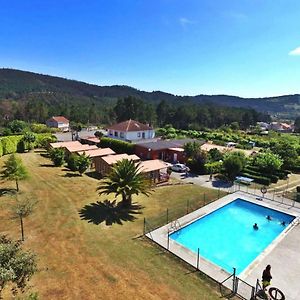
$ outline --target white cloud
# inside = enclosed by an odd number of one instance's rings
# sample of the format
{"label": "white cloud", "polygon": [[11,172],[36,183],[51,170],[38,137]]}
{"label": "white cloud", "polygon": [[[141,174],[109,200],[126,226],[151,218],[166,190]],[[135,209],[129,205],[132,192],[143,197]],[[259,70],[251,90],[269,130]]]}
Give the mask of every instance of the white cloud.
{"label": "white cloud", "polygon": [[289,52],[289,55],[294,56],[300,56],[300,47],[297,47],[297,48]]}
{"label": "white cloud", "polygon": [[195,24],[195,22],[187,18],[183,17],[181,17],[180,19],[179,17],[179,22],[181,26],[185,27],[192,24]]}

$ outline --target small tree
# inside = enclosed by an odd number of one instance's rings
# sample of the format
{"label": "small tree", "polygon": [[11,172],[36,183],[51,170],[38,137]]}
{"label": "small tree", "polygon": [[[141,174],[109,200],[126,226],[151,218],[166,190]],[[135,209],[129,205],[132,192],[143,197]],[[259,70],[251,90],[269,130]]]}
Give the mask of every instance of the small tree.
{"label": "small tree", "polygon": [[77,159],[77,169],[81,176],[87,169],[88,169],[91,163],[91,161],[89,157],[84,153],[80,155],[79,155]]}
{"label": "small tree", "polygon": [[30,132],[25,132],[23,138],[24,144],[25,142],[26,149],[30,150],[33,149],[33,144],[36,140],[36,135],[35,137],[34,133]]}
{"label": "small tree", "polygon": [[28,178],[28,174],[26,169],[22,162],[22,160],[14,154],[12,154],[4,164],[4,167],[2,173],[2,178],[3,178],[7,180],[14,181],[16,182],[16,189],[18,193],[19,191],[19,180],[23,180]]}
{"label": "small tree", "polygon": [[12,286],[12,293],[16,294],[18,290],[23,291],[27,283],[36,271],[37,270],[36,259],[36,255],[29,251],[25,251],[21,249],[21,242],[14,241],[3,235],[0,235],[0,299],[1,297],[1,293],[6,285],[11,282]]}
{"label": "small tree", "polygon": [[12,205],[11,210],[13,219],[18,219],[20,220],[21,238],[23,242],[25,238],[24,233],[24,228],[23,219],[29,216],[33,211],[36,204],[36,202],[28,199],[18,200],[18,199],[15,201],[17,202]]}
{"label": "small tree", "polygon": [[223,162],[223,166],[225,174],[228,178],[229,180],[233,181],[238,174],[238,173],[242,171],[242,170],[245,166],[247,162],[247,158],[246,158],[244,153],[239,151],[235,152],[232,152],[225,155]]}
{"label": "small tree", "polygon": [[53,162],[55,166],[62,166],[65,162],[65,153],[63,148],[54,148],[49,151],[50,157]]}
{"label": "small tree", "polygon": [[69,157],[67,161],[67,166],[70,170],[75,172],[76,171],[78,170],[78,160],[79,156],[73,153],[69,156]]}

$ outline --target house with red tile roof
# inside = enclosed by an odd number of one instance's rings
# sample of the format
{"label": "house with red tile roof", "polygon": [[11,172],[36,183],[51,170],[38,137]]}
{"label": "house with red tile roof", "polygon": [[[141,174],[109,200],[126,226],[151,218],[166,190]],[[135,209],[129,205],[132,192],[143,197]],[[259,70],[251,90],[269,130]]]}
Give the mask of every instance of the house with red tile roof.
{"label": "house with red tile roof", "polygon": [[107,128],[108,133],[108,137],[125,141],[134,142],[148,139],[152,139],[155,137],[155,133],[154,129],[150,126],[146,124],[141,123],[137,121],[133,120],[129,120],[115,124]]}
{"label": "house with red tile roof", "polygon": [[52,117],[46,121],[46,125],[49,127],[57,128],[64,132],[70,131],[69,130],[69,120],[62,116],[54,116]]}

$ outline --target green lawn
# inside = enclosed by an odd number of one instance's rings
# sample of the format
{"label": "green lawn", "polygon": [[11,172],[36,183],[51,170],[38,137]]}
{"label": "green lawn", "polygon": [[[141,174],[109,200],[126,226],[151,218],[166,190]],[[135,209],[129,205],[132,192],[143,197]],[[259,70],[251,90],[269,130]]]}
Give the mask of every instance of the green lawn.
{"label": "green lawn", "polygon": [[[30,282],[30,291],[37,291],[41,299],[202,299],[219,299],[218,287],[214,284],[190,269],[171,255],[164,252],[159,248],[144,238],[136,238],[143,232],[143,217],[153,218],[169,208],[183,207],[188,199],[192,201],[203,201],[203,192],[206,192],[206,201],[217,196],[217,191],[208,190],[194,185],[182,185],[156,188],[154,193],[148,198],[144,196],[135,197],[134,201],[143,207],[138,214],[128,214],[137,218],[131,221],[123,221],[121,225],[117,223],[107,226],[105,221],[97,225],[93,224],[105,219],[105,207],[99,205],[86,207],[85,211],[81,211],[86,205],[107,199],[107,197],[99,197],[96,190],[99,181],[86,175],[82,177],[74,177],[64,168],[53,168],[49,160],[38,153],[26,153],[21,156],[31,175],[30,179],[20,183],[21,197],[29,197],[39,200],[34,214],[25,220],[25,239],[24,247],[34,250],[38,256],[39,271]],[[16,239],[20,237],[18,223],[10,218],[8,206],[14,200],[13,196],[4,195],[0,197],[0,231]],[[129,216],[111,214],[109,221],[119,221],[119,217],[124,218]],[[7,188],[14,187],[14,182],[3,182],[1,188]],[[83,212],[82,216],[91,221],[80,219],[79,211]],[[1,157],[0,162],[1,167],[7,157]]]}

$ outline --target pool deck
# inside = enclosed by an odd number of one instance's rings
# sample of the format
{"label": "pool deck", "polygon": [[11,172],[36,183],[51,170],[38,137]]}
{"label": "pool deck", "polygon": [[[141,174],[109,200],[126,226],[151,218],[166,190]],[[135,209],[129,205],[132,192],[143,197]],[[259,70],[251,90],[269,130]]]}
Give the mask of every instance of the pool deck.
{"label": "pool deck", "polygon": [[[285,295],[287,300],[300,300],[300,287],[299,283],[300,275],[300,226],[299,222],[293,222],[247,267],[238,277],[254,287],[257,279],[261,279],[262,272],[269,263],[272,267],[271,273],[273,277],[272,281],[272,285],[280,289]],[[227,204],[239,198],[292,215],[299,218],[300,216],[300,209],[292,206],[292,201],[285,199],[284,204],[265,199],[261,200],[255,196],[241,192],[237,192],[228,195],[197,210],[181,218],[176,222],[172,222],[149,233],[145,234],[158,244],[165,248],[191,265],[197,268],[197,253],[193,252],[171,239],[168,240],[168,233],[175,231]],[[200,256],[198,267],[201,271],[217,281],[221,282],[231,274],[201,257],[201,249],[199,249]],[[245,285],[241,285],[238,292],[247,299],[250,298],[251,290]],[[229,280],[225,285],[229,288],[233,281]]]}

